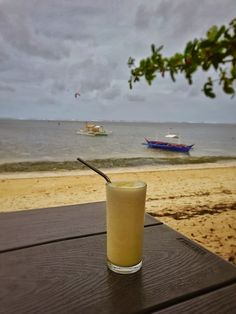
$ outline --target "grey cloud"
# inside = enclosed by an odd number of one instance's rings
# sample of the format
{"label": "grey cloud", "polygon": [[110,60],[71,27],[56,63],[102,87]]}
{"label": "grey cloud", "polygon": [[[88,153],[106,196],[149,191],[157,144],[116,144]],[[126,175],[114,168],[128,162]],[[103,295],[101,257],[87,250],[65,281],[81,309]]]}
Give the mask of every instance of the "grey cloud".
{"label": "grey cloud", "polygon": [[[61,45],[60,50],[65,49],[65,45],[64,40],[76,41],[86,41],[91,40],[92,36],[91,33],[99,33],[99,24],[102,29],[102,33],[104,33],[104,29],[102,24],[106,25],[106,22],[109,17],[106,13],[107,7],[109,8],[109,4],[104,5],[107,1],[86,1],[86,2],[70,0],[65,1],[51,0],[41,0],[39,5],[38,1],[34,0],[29,1],[21,0],[9,0],[11,1],[6,1],[1,5],[0,3],[0,9],[3,13],[7,11],[8,15],[13,16],[13,24],[15,18],[19,18],[22,21],[28,21],[32,29],[32,33],[40,37],[40,40],[52,40],[55,46],[58,39]],[[60,58],[60,55],[56,54],[56,58]],[[63,56],[62,50],[61,55]]]}
{"label": "grey cloud", "polygon": [[54,81],[52,85],[51,90],[52,94],[57,94],[59,92],[64,92],[66,88],[65,83],[61,82]]}
{"label": "grey cloud", "polygon": [[145,97],[141,95],[134,95],[128,94],[127,97],[128,101],[133,102],[143,102],[145,101]]}
{"label": "grey cloud", "polygon": [[[0,51],[0,65],[5,64],[6,64],[7,61],[9,61],[9,57],[7,53],[6,52],[5,50],[4,52],[2,48]],[[0,41],[0,43],[0,48],[2,45]]]}
{"label": "grey cloud", "polygon": [[1,85],[0,83],[0,91],[13,92],[15,92],[15,88],[11,87],[13,86],[7,85]]}
{"label": "grey cloud", "polygon": [[112,87],[111,87],[105,90],[103,94],[102,94],[104,99],[106,99],[110,100],[116,98],[121,95],[121,91],[119,87],[118,86],[114,86]]}
{"label": "grey cloud", "polygon": [[10,69],[0,76],[0,82],[2,81],[1,80],[9,83],[12,82],[12,83],[21,85],[22,84],[27,83],[27,84],[29,88],[32,83],[37,84],[43,82],[47,76],[45,72],[42,68],[38,68],[36,64],[29,62],[17,62],[15,61],[17,60],[13,61],[11,66]]}
{"label": "grey cloud", "polygon": [[73,66],[71,70],[74,74],[77,74],[77,84],[82,93],[96,91],[104,91],[109,88],[113,77],[113,71],[116,66],[115,63],[109,63],[103,60],[100,61],[104,63],[100,63],[92,58],[89,58],[78,64]]}
{"label": "grey cloud", "polygon": [[107,80],[105,76],[102,76],[100,79],[99,75],[97,76],[90,76],[92,77],[82,79],[80,83],[81,89],[84,92],[91,92],[99,90],[103,90],[108,87],[110,83],[109,80]]}
{"label": "grey cloud", "polygon": [[150,12],[147,7],[143,4],[141,4],[138,8],[136,13],[135,20],[135,26],[139,29],[147,29],[149,25],[150,19]]}
{"label": "grey cloud", "polygon": [[40,108],[41,107],[45,107],[49,106],[50,107],[54,107],[56,105],[58,109],[60,102],[59,103],[58,99],[52,98],[54,97],[47,95],[49,96],[45,96],[39,97]]}
{"label": "grey cloud", "polygon": [[20,51],[32,56],[36,56],[48,59],[59,59],[69,55],[68,49],[64,46],[57,40],[51,40],[35,32],[34,25],[30,16],[27,16],[26,12],[22,11],[17,11],[13,6],[5,7],[0,2],[0,35],[6,44]]}
{"label": "grey cloud", "polygon": [[[228,16],[234,17],[235,13],[235,3],[230,0],[225,0],[224,2],[220,0],[208,1],[210,0],[202,0],[200,3],[196,1],[192,0],[187,1],[185,0],[174,1],[168,0],[162,0],[160,4],[154,12],[154,16],[158,15],[161,20],[160,27],[165,31],[165,35],[167,34],[171,35],[173,39],[180,38],[186,38],[188,35],[190,40],[192,33],[199,36],[204,35],[206,30],[213,24],[216,23],[219,25],[222,23],[229,22]],[[227,19],[224,17],[227,16]]]}

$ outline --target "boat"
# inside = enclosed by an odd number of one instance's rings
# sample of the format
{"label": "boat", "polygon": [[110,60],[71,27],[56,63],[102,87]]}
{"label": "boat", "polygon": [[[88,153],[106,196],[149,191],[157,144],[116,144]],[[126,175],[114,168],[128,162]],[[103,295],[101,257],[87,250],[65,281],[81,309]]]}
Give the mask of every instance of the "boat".
{"label": "boat", "polygon": [[167,138],[177,138],[178,140],[179,136],[176,134],[168,134],[164,136]]}
{"label": "boat", "polygon": [[143,144],[147,145],[150,148],[154,148],[166,150],[178,152],[182,152],[187,153],[191,150],[194,145],[195,144],[189,145],[181,144],[159,141],[153,140],[149,140],[146,138],[145,137],[146,143]]}
{"label": "boat", "polygon": [[82,135],[93,136],[108,136],[106,135],[111,134],[111,131],[106,131],[102,125],[97,125],[93,123],[89,122],[86,122],[84,128],[76,132],[76,134]]}

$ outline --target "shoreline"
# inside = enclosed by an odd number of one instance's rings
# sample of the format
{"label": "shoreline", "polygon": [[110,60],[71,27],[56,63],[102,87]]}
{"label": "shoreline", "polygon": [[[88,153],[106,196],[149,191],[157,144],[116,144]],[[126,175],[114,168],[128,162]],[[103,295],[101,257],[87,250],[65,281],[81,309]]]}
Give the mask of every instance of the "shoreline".
{"label": "shoreline", "polygon": [[[107,168],[101,168],[106,174],[119,173],[125,172],[126,173],[141,172],[168,171],[184,170],[205,169],[225,168],[232,167],[236,167],[236,160],[230,161],[221,161],[214,163],[185,164],[181,165],[176,165],[142,166],[125,167]],[[79,176],[98,175],[90,169],[83,169],[79,170],[66,170],[42,171],[8,172],[0,172],[0,179],[16,179],[39,178],[45,178]]]}
{"label": "shoreline", "polygon": [[[86,160],[93,165],[98,168],[103,169],[109,169],[120,168],[124,169],[138,167],[138,168],[155,167],[162,168],[167,166],[178,165],[185,165],[208,164],[217,164],[227,162],[236,162],[236,156],[210,156],[194,157],[183,155],[176,157],[141,157],[119,158],[114,158]],[[0,173],[27,172],[61,171],[84,170],[89,168],[77,161],[47,161],[24,161],[4,163],[0,163]]]}
{"label": "shoreline", "polygon": [[[175,159],[173,163],[169,163],[169,158],[166,163],[160,163],[152,164],[146,163],[148,164],[127,165],[123,165],[117,166],[115,163],[113,167],[111,163],[108,167],[107,167],[102,164],[103,160],[95,161],[88,161],[92,164],[103,171],[108,174],[113,173],[125,172],[129,173],[134,172],[160,171],[194,169],[210,168],[231,167],[236,167],[236,158],[233,157],[221,158],[219,160],[214,157],[214,161],[208,162],[208,159],[202,160],[202,157],[188,162],[185,160],[183,162]],[[47,170],[40,166],[46,162],[40,162],[39,161],[39,165],[35,171],[34,163],[23,162],[23,168],[17,169],[17,165],[22,163],[18,163],[0,164],[0,179],[15,178],[23,178],[46,177],[56,177],[67,176],[80,175],[78,176],[94,174],[92,170],[80,163],[76,161],[77,169],[71,169],[67,166],[69,162],[59,162],[59,165],[63,165],[64,167],[56,167],[52,168],[54,163],[49,162],[50,165]],[[7,165],[7,169],[4,168],[5,165]],[[128,159],[132,161],[134,159]],[[74,164],[74,161],[70,162]],[[48,162],[46,164],[48,167]]]}

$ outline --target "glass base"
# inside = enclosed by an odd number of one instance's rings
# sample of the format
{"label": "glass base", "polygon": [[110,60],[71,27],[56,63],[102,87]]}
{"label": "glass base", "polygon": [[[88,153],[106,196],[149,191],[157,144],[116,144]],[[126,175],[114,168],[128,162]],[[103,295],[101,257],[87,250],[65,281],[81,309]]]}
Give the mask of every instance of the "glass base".
{"label": "glass base", "polygon": [[107,261],[107,265],[110,270],[116,273],[123,274],[130,274],[135,273],[141,269],[142,265],[142,261],[139,263],[135,265],[131,266],[123,267],[125,266],[120,266],[112,264],[108,259]]}

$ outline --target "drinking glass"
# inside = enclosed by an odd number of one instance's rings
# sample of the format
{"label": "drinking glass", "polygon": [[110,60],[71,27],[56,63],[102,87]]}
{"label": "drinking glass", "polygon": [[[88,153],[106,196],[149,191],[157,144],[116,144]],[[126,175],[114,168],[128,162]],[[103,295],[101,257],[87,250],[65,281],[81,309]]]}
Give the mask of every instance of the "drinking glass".
{"label": "drinking glass", "polygon": [[109,269],[117,273],[128,274],[137,272],[142,266],[143,237],[144,231],[144,225],[145,203],[147,186],[145,182],[139,181],[119,181],[119,182],[106,183],[106,206],[107,210],[106,214],[107,232],[107,264]]}

